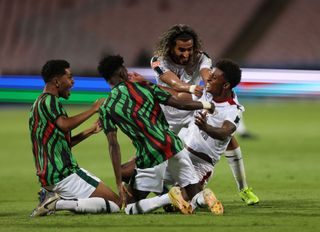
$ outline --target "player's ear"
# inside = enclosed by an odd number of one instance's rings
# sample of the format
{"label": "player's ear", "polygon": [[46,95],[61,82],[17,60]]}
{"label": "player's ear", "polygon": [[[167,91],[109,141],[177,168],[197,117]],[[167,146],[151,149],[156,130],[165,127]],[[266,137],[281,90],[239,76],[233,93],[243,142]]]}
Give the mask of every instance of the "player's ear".
{"label": "player's ear", "polygon": [[54,81],[56,87],[59,88],[60,87],[60,83],[57,77],[54,77],[53,81]]}
{"label": "player's ear", "polygon": [[224,89],[228,89],[231,88],[231,84],[229,82],[225,82],[227,83],[224,83],[223,87]]}

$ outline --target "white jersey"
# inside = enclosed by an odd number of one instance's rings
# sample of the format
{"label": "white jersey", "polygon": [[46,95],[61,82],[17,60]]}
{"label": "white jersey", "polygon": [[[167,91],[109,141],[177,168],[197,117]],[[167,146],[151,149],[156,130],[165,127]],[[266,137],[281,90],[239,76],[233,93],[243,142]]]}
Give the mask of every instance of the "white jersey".
{"label": "white jersey", "polygon": [[[212,61],[209,56],[204,53],[200,53],[197,62],[194,62],[194,64],[182,65],[176,64],[168,57],[152,57],[151,62],[151,66],[156,74],[156,81],[159,86],[171,87],[161,80],[161,76],[166,72],[170,71],[177,75],[180,80],[185,83],[192,85],[199,85],[202,80],[202,78],[200,74],[200,70],[205,68],[212,69]],[[162,109],[169,124],[171,129],[175,132],[178,133],[181,128],[189,124],[192,116],[193,116],[193,111],[180,110],[173,107],[161,105]]]}
{"label": "white jersey", "polygon": [[[199,129],[197,125],[193,121],[189,126],[187,130],[184,134],[184,142],[186,146],[190,148],[194,151],[199,153],[203,153],[207,155],[212,159],[213,163],[215,163],[219,160],[221,155],[225,152],[228,145],[232,136],[231,135],[224,140],[220,140],[212,138],[205,132]],[[207,114],[207,123],[214,127],[222,127],[224,121],[228,121],[232,123],[237,127],[239,123],[241,116],[242,111],[244,111],[244,107],[238,103],[236,96],[226,101],[222,102],[216,102],[212,99],[212,95],[208,93],[204,93],[202,97],[198,100],[203,101],[213,102],[215,105],[215,110],[213,114]]]}

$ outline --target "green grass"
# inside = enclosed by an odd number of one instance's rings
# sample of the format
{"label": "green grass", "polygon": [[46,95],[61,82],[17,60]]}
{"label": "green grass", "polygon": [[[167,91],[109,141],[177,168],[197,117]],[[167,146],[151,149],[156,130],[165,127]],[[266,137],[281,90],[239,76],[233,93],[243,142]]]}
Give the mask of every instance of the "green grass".
{"label": "green grass", "polygon": [[[319,134],[320,101],[280,101],[260,100],[251,102],[245,102],[246,110],[245,117],[246,123],[250,130],[258,134],[259,139],[254,141],[240,140],[241,145],[244,156],[248,181],[262,201],[258,206],[248,207],[243,204],[238,197],[235,183],[225,159],[222,158],[216,169],[216,174],[209,184],[223,203],[225,207],[225,216],[215,217],[207,212],[198,212],[194,215],[188,216],[177,214],[165,214],[162,210],[146,215],[128,216],[123,213],[108,215],[77,215],[67,212],[59,212],[52,216],[30,219],[28,216],[37,203],[37,192],[39,187],[35,173],[28,129],[28,116],[29,106],[10,107],[1,105],[0,112],[1,129],[0,134],[1,143],[0,158],[0,231],[146,231],[150,232],[163,231],[252,231],[318,231],[320,226],[320,215]],[[112,168],[107,150],[105,135],[101,133],[90,138],[73,149],[80,165],[92,172],[116,191]],[[134,153],[131,143],[121,134],[121,145],[123,161],[128,160]],[[67,106],[70,115],[80,112],[84,107]],[[90,125],[86,124],[81,129]]]}

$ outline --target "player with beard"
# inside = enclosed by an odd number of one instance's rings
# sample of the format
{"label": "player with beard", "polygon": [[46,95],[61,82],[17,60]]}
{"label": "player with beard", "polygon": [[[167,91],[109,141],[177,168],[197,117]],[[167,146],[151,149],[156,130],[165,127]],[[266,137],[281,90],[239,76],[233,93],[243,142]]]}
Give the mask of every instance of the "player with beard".
{"label": "player with beard", "polygon": [[[155,72],[158,85],[173,89],[174,91],[182,93],[190,93],[199,97],[202,95],[203,87],[199,86],[202,80],[205,84],[211,73],[212,61],[208,55],[201,51],[201,42],[196,32],[188,25],[179,24],[171,27],[161,36],[156,48],[155,55],[151,60],[151,66]],[[227,159],[238,187],[240,197],[248,205],[258,204],[259,198],[253,193],[252,188],[248,187],[246,179],[244,164],[240,147],[235,137],[232,137],[227,148],[227,150],[224,154]],[[182,128],[187,128],[192,119],[193,112],[179,110],[172,107],[161,105],[166,118],[172,130],[178,134]],[[180,135],[183,138],[183,129]]]}
{"label": "player with beard", "polygon": [[[221,156],[225,151],[231,139],[239,124],[241,117],[241,112],[245,109],[236,100],[234,95],[233,88],[239,84],[241,79],[241,70],[237,64],[230,60],[224,59],[217,62],[216,69],[209,77],[206,84],[204,93],[200,99],[187,93],[177,93],[172,90],[170,91],[181,100],[190,101],[192,97],[200,101],[207,101],[215,104],[215,112],[211,115],[204,110],[198,110],[195,114],[193,120],[187,129],[185,136],[184,152],[188,153],[189,156],[195,169],[195,173],[200,180],[201,190],[213,175],[215,165],[217,164]],[[173,187],[168,194],[164,194],[160,196],[141,200],[127,206],[125,210],[128,214],[148,213],[164,205],[166,198],[168,203],[170,197],[176,197],[170,192],[174,189],[179,189],[179,187]],[[194,196],[190,203],[192,211],[199,207],[207,207],[216,215],[220,215],[224,212],[221,207],[212,207],[211,202],[215,202],[214,194],[207,188]],[[212,200],[207,200],[211,198],[212,196]]]}

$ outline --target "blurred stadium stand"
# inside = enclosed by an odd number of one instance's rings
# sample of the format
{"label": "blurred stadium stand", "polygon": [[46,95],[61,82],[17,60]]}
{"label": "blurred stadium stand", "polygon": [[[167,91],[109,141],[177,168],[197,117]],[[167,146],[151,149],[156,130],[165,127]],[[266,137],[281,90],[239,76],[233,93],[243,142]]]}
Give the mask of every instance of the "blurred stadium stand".
{"label": "blurred stadium stand", "polygon": [[[243,68],[252,68],[305,69],[320,70],[320,29],[318,25],[320,21],[320,1],[314,0],[187,0],[22,0],[0,0],[0,52],[0,86],[1,96],[5,98],[5,89],[11,88],[11,95],[15,90],[38,91],[39,83],[32,87],[22,84],[26,88],[17,86],[19,79],[23,83],[30,81],[27,77],[9,75],[38,75],[42,66],[47,60],[57,58],[69,60],[75,74],[81,76],[97,76],[96,66],[100,58],[106,54],[122,54],[128,67],[147,67],[155,45],[160,35],[168,28],[174,24],[181,23],[188,24],[193,27],[202,39],[204,50],[215,59],[226,57],[236,60]],[[306,80],[307,89],[312,91],[307,94],[300,91],[298,96],[319,96],[319,89],[320,77],[319,72],[313,72],[313,87],[309,86],[310,82]],[[250,90],[254,96],[258,96],[260,89],[253,93],[254,88],[261,85],[248,84],[245,75],[245,81],[239,89],[240,94],[248,95],[246,91]],[[294,86],[288,82],[289,88],[282,89],[284,83],[280,83],[282,90],[294,93]],[[265,89],[260,96],[267,96],[269,90]],[[273,84],[277,83],[282,80],[273,80]],[[75,87],[76,91],[84,91]],[[301,81],[305,77],[300,75]],[[292,71],[287,74],[293,75]]]}
{"label": "blurred stadium stand", "polygon": [[127,66],[148,66],[148,62],[158,38],[167,28],[176,23],[183,23],[191,25],[199,34],[202,39],[205,51],[215,58],[228,57],[234,59],[242,65],[248,67],[265,67],[310,69],[320,69],[320,28],[317,24],[320,20],[320,1],[314,0],[201,0],[197,1],[191,0],[71,0],[0,0],[0,48],[1,52],[0,63],[0,70],[2,74],[37,74],[40,68],[46,60],[54,58],[64,58],[70,61],[75,71],[83,75],[96,75],[95,67],[101,56],[110,53],[118,53],[125,56]]}
{"label": "blurred stadium stand", "polygon": [[319,24],[320,20],[320,1],[314,0],[295,0],[293,1],[287,1],[288,3],[278,16],[276,21],[265,32],[258,42],[244,57],[241,63],[259,67],[272,67],[276,68],[281,67],[291,68],[320,69],[320,47],[319,43],[320,35],[320,28]]}

